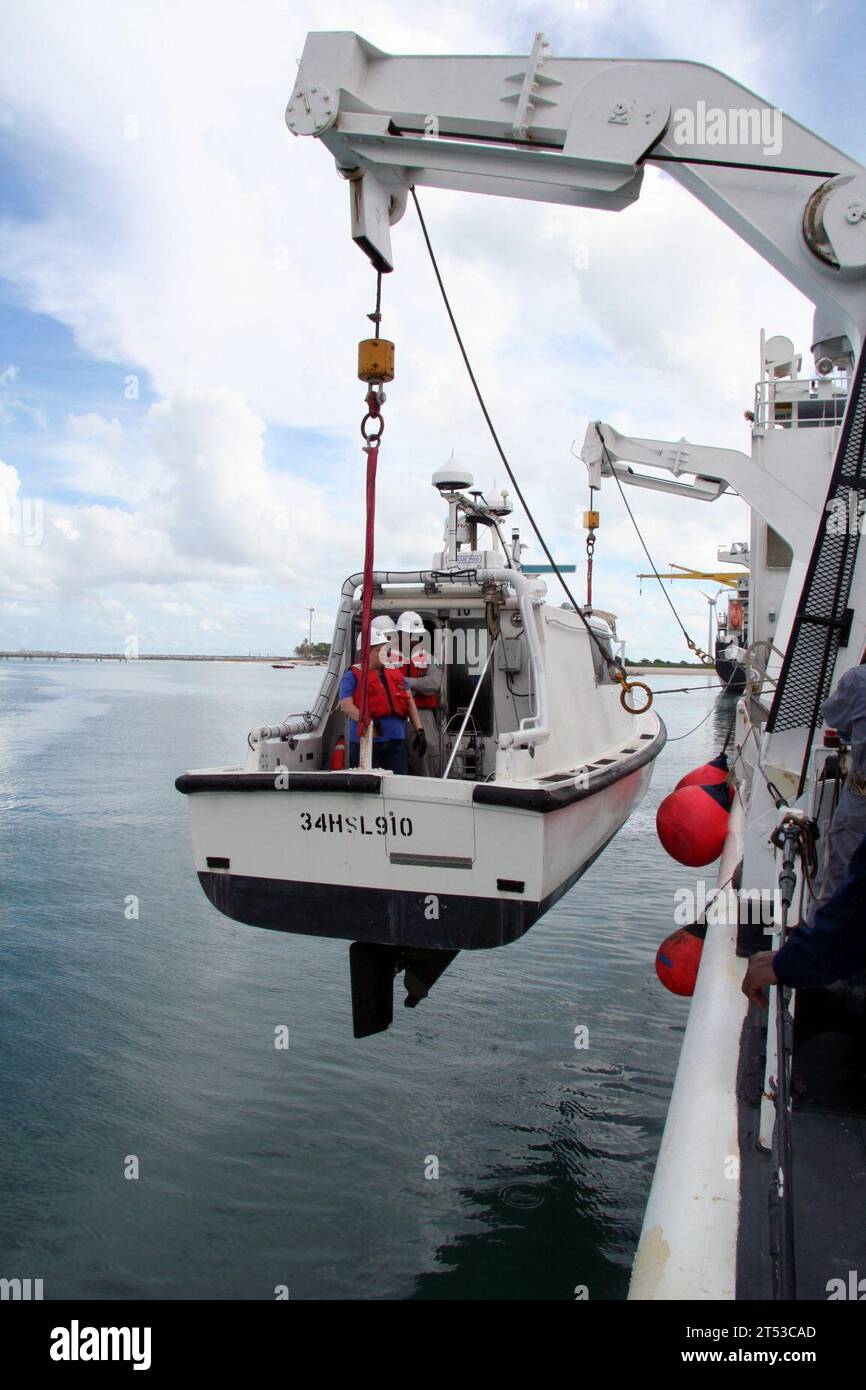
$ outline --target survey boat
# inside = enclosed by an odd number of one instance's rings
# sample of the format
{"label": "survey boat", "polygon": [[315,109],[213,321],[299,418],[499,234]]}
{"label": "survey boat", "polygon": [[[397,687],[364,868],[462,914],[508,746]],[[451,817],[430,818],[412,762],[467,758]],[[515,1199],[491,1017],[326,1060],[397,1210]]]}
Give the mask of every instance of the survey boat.
{"label": "survey boat", "polygon": [[397,775],[381,768],[345,767],[346,718],[339,706],[340,678],[354,660],[360,626],[362,574],[344,581],[323,685],[310,710],[252,730],[243,765],[188,771],[175,784],[189,799],[195,864],[204,891],[221,913],[250,925],[293,933],[343,938],[371,949],[354,955],[352,971],[388,977],[403,967],[418,996],[458,951],[498,947],[517,940],[579,879],[620,829],[646,791],[666,733],[645,689],[628,689],[616,659],[615,618],[550,603],[542,577],[523,571],[519,536],[502,540],[501,523],[511,508],[506,496],[489,504],[464,470],[447,465],[433,479],[448,508],[444,545],[429,568],[406,572],[381,570],[374,574],[374,617],[395,619],[409,607],[423,617],[427,650],[443,672],[439,726],[441,777]]}

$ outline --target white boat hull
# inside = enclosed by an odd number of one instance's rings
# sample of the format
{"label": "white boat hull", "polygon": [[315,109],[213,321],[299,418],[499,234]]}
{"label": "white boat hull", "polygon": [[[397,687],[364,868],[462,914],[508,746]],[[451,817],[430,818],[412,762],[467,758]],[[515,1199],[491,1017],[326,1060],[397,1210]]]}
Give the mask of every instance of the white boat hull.
{"label": "white boat hull", "polygon": [[449,782],[375,772],[252,773],[229,769],[188,773],[178,779],[178,789],[189,794],[196,869],[205,892],[216,907],[231,918],[264,928],[382,944],[450,950],[491,948],[519,939],[581,875],[619,830],[645,792],[665,737],[661,722],[635,752],[580,779],[555,785]]}

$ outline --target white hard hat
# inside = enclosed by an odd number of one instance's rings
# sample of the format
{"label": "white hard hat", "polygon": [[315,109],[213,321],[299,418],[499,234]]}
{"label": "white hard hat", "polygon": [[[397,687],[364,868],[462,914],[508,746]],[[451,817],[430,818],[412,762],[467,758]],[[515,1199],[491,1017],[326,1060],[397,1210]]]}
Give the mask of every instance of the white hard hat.
{"label": "white hard hat", "polygon": [[423,620],[417,612],[410,610],[402,612],[397,621],[397,628],[402,633],[407,633],[415,635],[423,635],[425,631]]}
{"label": "white hard hat", "polygon": [[[371,624],[370,633],[370,646],[390,645],[394,629],[388,630],[377,628]],[[361,651],[363,642],[363,633],[359,633],[356,642],[356,650]]]}

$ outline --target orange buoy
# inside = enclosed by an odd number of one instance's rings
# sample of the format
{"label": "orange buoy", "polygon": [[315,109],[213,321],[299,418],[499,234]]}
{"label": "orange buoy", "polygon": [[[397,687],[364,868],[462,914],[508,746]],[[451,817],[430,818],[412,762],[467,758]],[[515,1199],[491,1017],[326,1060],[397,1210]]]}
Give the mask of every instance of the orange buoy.
{"label": "orange buoy", "polygon": [[677,788],[663,800],[657,811],[656,822],[658,836],[666,852],[679,863],[692,867],[706,866],[718,858],[721,853],[727,833],[733,789],[727,782],[713,786],[693,785]]}
{"label": "orange buoy", "polygon": [[345,738],[341,735],[338,739],[332,751],[330,762],[330,770],[343,770],[345,767]]}
{"label": "orange buoy", "polygon": [[658,978],[665,988],[677,995],[690,997],[694,992],[706,931],[706,926],[693,925],[673,931],[659,946],[655,960],[655,967]]}
{"label": "orange buoy", "polygon": [[683,787],[693,785],[716,785],[725,781],[728,773],[728,762],[725,754],[721,753],[718,757],[686,774],[676,785],[677,790]]}

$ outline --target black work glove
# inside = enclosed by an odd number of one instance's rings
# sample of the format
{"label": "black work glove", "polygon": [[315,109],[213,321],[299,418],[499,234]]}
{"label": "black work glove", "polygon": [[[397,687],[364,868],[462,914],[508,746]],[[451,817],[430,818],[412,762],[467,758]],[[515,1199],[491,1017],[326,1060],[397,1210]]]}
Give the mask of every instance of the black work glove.
{"label": "black work glove", "polygon": [[425,756],[427,749],[427,739],[423,728],[419,728],[415,732],[412,744],[413,752],[420,758]]}
{"label": "black work glove", "polygon": [[374,720],[372,724],[373,733],[374,737],[379,737],[381,733],[381,730],[379,722]]}

